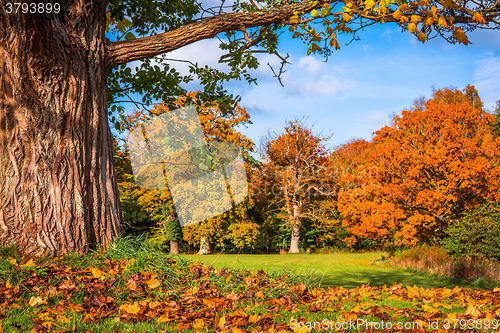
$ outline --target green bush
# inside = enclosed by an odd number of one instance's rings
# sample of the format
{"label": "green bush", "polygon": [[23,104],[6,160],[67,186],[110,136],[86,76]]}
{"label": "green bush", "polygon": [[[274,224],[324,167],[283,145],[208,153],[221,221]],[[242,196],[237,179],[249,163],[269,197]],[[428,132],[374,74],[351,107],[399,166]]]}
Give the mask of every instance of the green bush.
{"label": "green bush", "polygon": [[442,242],[443,247],[447,253],[455,257],[460,258],[467,257],[473,259],[478,259],[484,257],[489,258],[500,259],[500,203],[486,203],[465,212],[462,218],[456,220],[452,220],[445,231],[446,235]]}

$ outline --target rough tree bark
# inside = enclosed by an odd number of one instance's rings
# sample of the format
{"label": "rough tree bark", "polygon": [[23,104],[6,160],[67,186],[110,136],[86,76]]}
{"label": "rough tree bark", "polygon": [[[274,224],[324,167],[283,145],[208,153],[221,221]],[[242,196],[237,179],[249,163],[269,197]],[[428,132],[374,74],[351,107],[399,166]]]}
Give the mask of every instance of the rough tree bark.
{"label": "rough tree bark", "polygon": [[179,254],[178,243],[177,241],[172,241],[171,239],[170,244],[170,254]]}
{"label": "rough tree bark", "polygon": [[9,14],[0,5],[0,245],[16,244],[22,252],[37,254],[53,254],[71,251],[83,251],[96,244],[107,246],[121,230],[122,212],[113,167],[113,140],[108,123],[105,94],[107,74],[105,39],[106,16],[105,11],[106,1],[74,1],[63,4],[60,14]]}
{"label": "rough tree bark", "polygon": [[292,216],[293,222],[292,233],[291,242],[290,246],[289,253],[299,253],[300,234],[301,214],[301,208],[302,204],[299,202],[294,202],[293,209],[293,218]]}
{"label": "rough tree bark", "polygon": [[200,255],[209,254],[210,252],[210,244],[208,236],[204,235],[201,237],[200,244],[200,248],[198,254]]}
{"label": "rough tree bark", "polygon": [[279,7],[260,15],[255,13],[229,13],[206,19],[166,33],[123,42],[106,42],[106,0],[67,0],[62,2],[60,14],[7,13],[4,3],[0,0],[0,245],[15,244],[24,253],[45,254],[57,254],[72,251],[83,251],[98,244],[105,248],[122,229],[122,211],[113,166],[113,142],[108,123],[106,105],[106,78],[112,68],[124,63],[161,54],[229,30],[285,22],[294,11],[309,7],[308,1]]}

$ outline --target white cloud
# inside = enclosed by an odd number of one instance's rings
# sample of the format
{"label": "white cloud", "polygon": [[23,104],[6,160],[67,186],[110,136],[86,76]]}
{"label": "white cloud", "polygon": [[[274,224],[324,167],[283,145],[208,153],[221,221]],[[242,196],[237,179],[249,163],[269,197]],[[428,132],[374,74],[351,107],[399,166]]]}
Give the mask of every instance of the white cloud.
{"label": "white cloud", "polygon": [[291,78],[287,78],[285,81],[285,89],[288,93],[293,95],[310,96],[330,95],[334,95],[341,96],[345,91],[353,86],[353,83],[349,81],[342,81],[331,75],[324,75],[317,78],[310,78],[303,80],[295,80]]}
{"label": "white cloud", "polygon": [[386,123],[390,120],[389,119],[386,113],[380,111],[375,113],[374,114],[365,120],[365,122],[370,123]]}
{"label": "white cloud", "polygon": [[[219,46],[220,42],[216,39],[210,39],[197,42],[171,52],[165,55],[168,58],[183,60],[187,60],[198,64],[199,67],[207,66],[221,70],[226,70],[227,66],[218,62],[221,56],[225,54],[225,51],[220,49]],[[181,62],[172,62],[173,65],[181,74],[185,75],[189,74],[189,64]]]}
{"label": "white cloud", "polygon": [[474,73],[474,83],[480,94],[482,100],[486,109],[492,109],[496,101],[500,99],[500,57],[495,57],[491,56],[475,62],[477,67]]}
{"label": "white cloud", "polygon": [[392,30],[389,28],[385,30],[381,35],[382,37],[386,37],[385,38],[390,44],[392,41]]}
{"label": "white cloud", "polygon": [[312,74],[318,74],[322,68],[326,67],[324,62],[320,61],[316,58],[312,56],[306,56],[301,58],[300,58],[298,64],[297,62],[297,67],[305,69],[307,71]]}

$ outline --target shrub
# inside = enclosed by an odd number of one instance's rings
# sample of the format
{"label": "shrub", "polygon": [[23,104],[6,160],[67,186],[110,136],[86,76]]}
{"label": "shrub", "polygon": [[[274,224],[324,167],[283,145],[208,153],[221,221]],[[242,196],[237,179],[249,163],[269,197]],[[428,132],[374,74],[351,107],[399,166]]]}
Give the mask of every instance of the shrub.
{"label": "shrub", "polygon": [[489,258],[500,259],[500,247],[497,245],[500,244],[500,203],[486,203],[465,212],[462,218],[456,220],[452,220],[445,231],[446,235],[442,242],[443,247],[447,253],[458,258],[470,258],[474,259],[484,257]]}

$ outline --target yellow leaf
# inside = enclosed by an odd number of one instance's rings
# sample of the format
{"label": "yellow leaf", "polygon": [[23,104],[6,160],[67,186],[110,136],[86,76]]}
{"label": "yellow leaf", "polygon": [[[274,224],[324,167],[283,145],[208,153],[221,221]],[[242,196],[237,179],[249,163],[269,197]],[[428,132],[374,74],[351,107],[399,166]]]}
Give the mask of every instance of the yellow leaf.
{"label": "yellow leaf", "polygon": [[476,306],[472,305],[469,304],[468,308],[464,314],[476,318],[480,318],[483,314]]}
{"label": "yellow leaf", "polygon": [[140,311],[140,307],[138,303],[136,302],[132,303],[134,304],[122,304],[119,308],[119,310],[123,312],[125,314],[130,314],[134,315],[138,313]]}
{"label": "yellow leaf", "polygon": [[409,20],[410,19],[406,16],[401,16],[399,20],[401,24],[407,23]]}
{"label": "yellow leaf", "polygon": [[22,268],[24,267],[33,266],[34,264],[33,259],[30,258],[26,263],[20,265],[18,266]]}
{"label": "yellow leaf", "polygon": [[106,273],[94,267],[90,267],[85,270],[87,272],[91,272],[93,277],[95,278],[99,278],[106,275]]}
{"label": "yellow leaf", "polygon": [[250,324],[254,324],[258,321],[260,316],[257,314],[252,314],[254,315],[250,315],[248,320]]}
{"label": "yellow leaf", "polygon": [[330,42],[330,46],[334,47],[336,50],[340,49],[340,47],[337,40],[335,39],[337,38],[331,38]]}
{"label": "yellow leaf", "polygon": [[53,325],[53,322],[47,321],[48,322],[43,322],[41,325],[46,328],[49,329],[51,329]]}
{"label": "yellow leaf", "polygon": [[429,306],[425,304],[424,305],[423,303],[422,308],[425,312],[435,313],[439,312],[439,310],[435,308]]}
{"label": "yellow leaf", "polygon": [[10,258],[9,261],[12,265],[17,266],[18,266],[16,259]]}
{"label": "yellow leaf", "polygon": [[41,297],[36,297],[32,296],[29,301],[29,305],[32,307],[33,307],[37,305],[47,304],[47,302]]}
{"label": "yellow leaf", "polygon": [[219,319],[218,325],[223,325],[227,322],[226,321],[225,315]]}
{"label": "yellow leaf", "polygon": [[232,328],[232,331],[230,332],[235,333],[244,333],[246,332],[241,329],[237,328]]}
{"label": "yellow leaf", "polygon": [[343,13],[342,16],[343,16],[343,20],[347,22],[349,22],[351,20],[352,16],[346,13]]}
{"label": "yellow leaf", "polygon": [[6,288],[11,288],[12,286],[9,280],[6,282]]}
{"label": "yellow leaf", "polygon": [[415,23],[420,22],[421,22],[421,17],[417,15],[412,15],[411,18],[411,22]]}
{"label": "yellow leaf", "polygon": [[433,306],[437,308],[438,307],[443,307],[447,309],[450,309],[451,311],[452,307],[452,306],[448,304],[437,303],[433,303]]}
{"label": "yellow leaf", "polygon": [[407,27],[408,31],[412,32],[410,33],[415,33],[419,31],[415,23],[409,23]]}
{"label": "yellow leaf", "polygon": [[197,319],[196,318],[192,324],[191,324],[193,329],[203,329],[205,326],[205,324],[203,320],[204,319],[198,318]]}
{"label": "yellow leaf", "polygon": [[48,312],[43,312],[39,314],[38,317],[39,319],[43,319],[49,317],[50,315],[50,313]]}
{"label": "yellow leaf", "polygon": [[465,45],[468,45],[469,43],[468,39],[464,32],[459,28],[457,28],[453,33],[460,44],[461,43]]}
{"label": "yellow leaf", "polygon": [[66,324],[69,323],[70,320],[66,317],[61,315],[58,315],[57,318],[56,318],[58,322]]}
{"label": "yellow leaf", "polygon": [[157,278],[157,274],[152,274],[150,279],[146,281],[147,285],[148,285],[149,289],[154,289],[159,287],[160,285],[161,287],[161,283]]}
{"label": "yellow leaf", "polygon": [[438,12],[437,8],[434,4],[431,8],[431,12],[434,17],[438,16],[437,15],[437,11]]}
{"label": "yellow leaf", "polygon": [[402,14],[399,8],[391,15],[396,19],[399,20],[401,18]]}
{"label": "yellow leaf", "polygon": [[434,19],[432,17],[428,17],[425,22],[425,25],[430,26],[434,23]]}
{"label": "yellow leaf", "polygon": [[318,10],[314,9],[316,10],[311,11],[311,17],[315,17],[318,16],[319,13]]}
{"label": "yellow leaf", "polygon": [[444,27],[448,28],[446,27],[448,27],[446,20],[442,15],[440,18],[439,16],[438,22],[439,26]]}
{"label": "yellow leaf", "polygon": [[231,275],[230,273],[226,278],[225,281],[226,284],[229,283],[230,280],[232,276]]}
{"label": "yellow leaf", "polygon": [[73,304],[69,306],[68,309],[69,310],[72,312],[83,312],[85,310],[82,305],[78,304]]}
{"label": "yellow leaf", "polygon": [[473,22],[477,22],[481,24],[482,25],[486,24],[486,23],[485,19],[481,16],[481,14],[477,12],[475,12],[472,19]]}
{"label": "yellow leaf", "polygon": [[257,291],[259,292],[256,292],[254,296],[261,299],[265,299],[265,297],[262,291]]}
{"label": "yellow leaf", "polygon": [[153,302],[149,302],[149,304],[148,304],[151,309],[153,309],[161,305],[163,303],[156,301],[151,301]]}
{"label": "yellow leaf", "polygon": [[420,31],[418,36],[418,40],[422,42],[428,41],[427,40],[428,38],[427,37],[422,31]]}
{"label": "yellow leaf", "polygon": [[166,315],[159,318],[157,322],[160,323],[164,323],[172,321],[174,319],[170,319],[168,315],[168,312]]}
{"label": "yellow leaf", "polygon": [[365,6],[365,10],[368,10],[374,7],[375,5],[375,1],[373,0],[367,0],[364,2]]}

